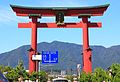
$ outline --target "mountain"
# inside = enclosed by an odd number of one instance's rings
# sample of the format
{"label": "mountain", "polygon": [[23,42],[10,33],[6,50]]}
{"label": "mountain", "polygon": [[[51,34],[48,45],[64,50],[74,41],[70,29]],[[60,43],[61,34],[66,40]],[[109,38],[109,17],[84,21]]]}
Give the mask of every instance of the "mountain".
{"label": "mountain", "polygon": [[[57,70],[61,69],[63,70],[72,69],[76,69],[76,65],[78,64],[82,64],[82,54],[81,56],[82,49],[82,45],[75,44],[73,43],[62,42],[56,41],[54,41],[50,43],[44,42],[38,44],[38,52],[40,52],[44,50],[45,51],[58,51],[59,53],[59,63],[57,64],[47,65],[43,64],[41,65],[42,67],[40,68],[49,70],[52,69],[59,69]],[[93,69],[97,67],[103,67],[101,68],[106,69],[113,63],[120,63],[120,45],[116,45],[118,46],[114,46],[107,48],[106,48],[102,46],[91,46],[91,47],[93,51],[92,50],[92,55]],[[19,60],[21,60],[22,59],[24,63],[26,70],[28,67],[28,51],[26,50],[30,49],[30,45],[25,45],[23,46],[22,46],[18,48],[11,51],[0,54],[0,65],[9,65],[14,67],[18,64]],[[48,67],[49,66],[51,67]]]}

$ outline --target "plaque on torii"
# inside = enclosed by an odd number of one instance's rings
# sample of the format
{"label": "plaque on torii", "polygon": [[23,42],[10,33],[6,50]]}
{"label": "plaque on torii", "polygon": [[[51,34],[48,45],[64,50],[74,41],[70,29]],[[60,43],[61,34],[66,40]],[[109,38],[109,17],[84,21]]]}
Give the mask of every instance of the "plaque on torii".
{"label": "plaque on torii", "polygon": [[[88,22],[88,18],[92,17],[93,16],[102,16],[107,9],[109,5],[110,4],[106,4],[106,5],[95,6],[87,7],[27,7],[14,5],[10,5],[17,16],[28,17],[32,19],[32,21],[27,23],[18,23],[18,27],[21,28],[31,28],[32,30],[31,48],[29,54],[29,72],[37,71],[38,69],[38,63],[32,60],[31,56],[37,52],[37,28],[82,28],[83,30],[83,62],[83,71],[87,73],[92,72],[92,59],[91,61],[92,55],[92,50],[89,45],[89,37],[88,28],[100,28],[102,26],[101,22],[94,23],[89,21]],[[82,19],[82,21],[73,23],[66,23],[64,22],[64,18],[65,16],[69,16],[73,17],[74,16]],[[42,23],[38,22],[38,19],[44,17],[51,17],[54,16],[56,17],[56,22],[48,23]]]}

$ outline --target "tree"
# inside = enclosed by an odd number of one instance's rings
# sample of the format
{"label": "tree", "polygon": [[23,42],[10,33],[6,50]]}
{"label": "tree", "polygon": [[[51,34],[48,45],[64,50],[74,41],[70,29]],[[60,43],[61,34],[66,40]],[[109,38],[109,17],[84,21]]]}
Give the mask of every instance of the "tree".
{"label": "tree", "polygon": [[38,72],[38,77],[41,77],[39,78],[40,82],[47,82],[47,77],[48,77],[45,71],[40,71],[42,72]]}
{"label": "tree", "polygon": [[8,79],[9,80],[17,81],[18,80],[18,76],[19,76],[15,69],[13,69],[9,71],[6,75],[6,76]]}
{"label": "tree", "polygon": [[29,79],[33,81],[35,81],[37,79],[41,80],[39,81],[42,82],[47,82],[47,75],[45,71],[37,72],[39,73],[34,72],[31,74],[30,74],[27,72],[26,71],[24,68],[23,61],[20,60],[18,64],[15,68],[9,67],[11,66],[6,66],[0,65],[0,72],[3,72],[1,73],[6,72],[8,73],[6,74],[5,75],[10,82],[17,82],[19,77],[23,77],[21,78],[28,80]]}
{"label": "tree", "polygon": [[91,77],[92,79],[92,74],[88,73],[87,75],[85,72],[82,72],[80,75],[79,82],[92,82]]}
{"label": "tree", "polygon": [[12,70],[13,68],[9,66],[4,66],[3,72],[7,72]]}
{"label": "tree", "polygon": [[109,69],[111,69],[112,77],[114,77],[120,70],[120,64],[116,63],[118,64],[112,64]]}
{"label": "tree", "polygon": [[38,75],[38,73],[34,72],[33,71],[30,75],[30,79],[31,81],[35,81]]}
{"label": "tree", "polygon": [[0,72],[3,72],[4,66],[2,65],[0,65]]}
{"label": "tree", "polygon": [[107,82],[111,81],[111,79],[109,75],[106,71],[101,68],[96,68],[93,73],[89,73],[87,74],[84,72],[81,73],[80,77],[79,82],[103,82],[103,81]]}
{"label": "tree", "polygon": [[23,76],[23,74],[25,71],[23,65],[23,61],[20,61],[18,65],[14,68],[8,67],[10,66],[3,67],[6,68],[2,71],[7,71],[8,73],[7,72],[6,77],[10,80],[17,81],[19,77]]}
{"label": "tree", "polygon": [[71,81],[72,82],[73,80],[73,76],[71,75],[67,75],[67,79]]}
{"label": "tree", "polygon": [[117,64],[112,64],[109,69],[110,71],[111,69],[110,73],[111,73],[112,82],[120,82],[120,64],[116,63]]}
{"label": "tree", "polygon": [[27,73],[25,69],[23,72],[23,76],[25,80],[29,80],[30,75],[29,75],[28,71]]}
{"label": "tree", "polygon": [[120,82],[120,72],[119,72],[114,76],[113,81],[114,82]]}
{"label": "tree", "polygon": [[47,82],[47,75],[45,71],[40,71],[42,72],[35,72],[31,73],[29,77],[31,81],[35,81],[37,79],[41,82]]}
{"label": "tree", "polygon": [[23,61],[21,59],[16,67],[16,70],[20,70],[18,71],[24,70],[24,68]]}
{"label": "tree", "polygon": [[93,73],[92,76],[92,82],[103,82],[103,81],[107,82],[111,79],[107,72],[101,68],[96,68]]}

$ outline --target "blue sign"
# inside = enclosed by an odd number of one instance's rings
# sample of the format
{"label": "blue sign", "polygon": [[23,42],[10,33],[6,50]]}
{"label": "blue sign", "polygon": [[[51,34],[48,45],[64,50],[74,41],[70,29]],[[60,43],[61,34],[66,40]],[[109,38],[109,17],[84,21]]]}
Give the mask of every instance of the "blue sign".
{"label": "blue sign", "polygon": [[58,51],[42,51],[42,63],[58,63]]}

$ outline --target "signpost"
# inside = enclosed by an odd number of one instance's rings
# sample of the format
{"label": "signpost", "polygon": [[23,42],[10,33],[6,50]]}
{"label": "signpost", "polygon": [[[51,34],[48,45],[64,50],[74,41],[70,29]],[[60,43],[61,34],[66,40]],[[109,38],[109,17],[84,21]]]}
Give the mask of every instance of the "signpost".
{"label": "signpost", "polygon": [[58,51],[42,51],[42,62],[43,64],[47,64],[58,63]]}
{"label": "signpost", "polygon": [[42,55],[32,55],[32,60],[39,61],[43,60],[42,59]]}

